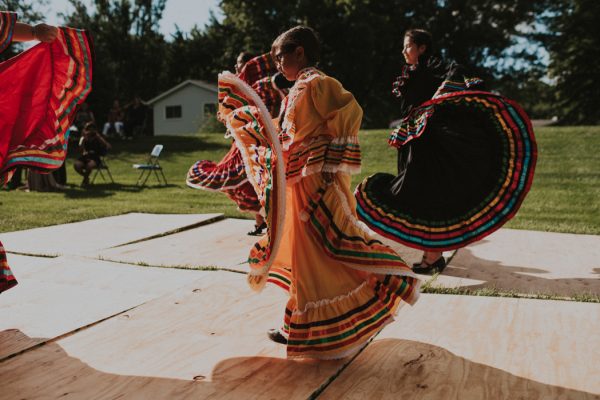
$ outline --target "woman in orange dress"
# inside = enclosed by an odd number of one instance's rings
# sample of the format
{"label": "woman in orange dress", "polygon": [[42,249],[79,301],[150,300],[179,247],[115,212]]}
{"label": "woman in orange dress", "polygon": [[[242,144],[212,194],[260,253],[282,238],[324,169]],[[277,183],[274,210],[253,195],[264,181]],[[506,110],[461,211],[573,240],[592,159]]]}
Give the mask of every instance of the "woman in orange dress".
{"label": "woman in orange dress", "polygon": [[[252,95],[232,74],[220,76],[220,113],[242,151],[249,176],[266,211],[269,225],[268,233],[252,248],[249,259],[251,269],[248,280],[253,289],[260,290],[267,281],[288,289],[289,295],[282,328],[267,333],[272,340],[286,344],[288,357],[335,359],[353,355],[368,342],[370,338],[391,321],[401,301],[412,304],[417,300],[419,283],[412,271],[393,250],[372,237],[364,225],[357,220],[353,195],[350,189],[350,175],[360,172],[360,151],[358,133],[362,117],[362,110],[351,93],[345,90],[339,82],[314,68],[318,60],[319,44],[313,29],[300,26],[281,34],[272,45],[272,54],[278,69],[288,80],[296,82],[284,102],[282,115],[275,128],[256,95]],[[278,143],[263,146],[263,139],[271,129],[277,130]]]}

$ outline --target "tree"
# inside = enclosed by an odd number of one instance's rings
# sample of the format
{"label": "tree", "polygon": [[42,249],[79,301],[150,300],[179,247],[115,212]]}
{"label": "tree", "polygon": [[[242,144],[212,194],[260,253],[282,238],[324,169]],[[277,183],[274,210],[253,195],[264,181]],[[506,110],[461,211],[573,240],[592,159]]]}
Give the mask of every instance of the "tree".
{"label": "tree", "polygon": [[[501,2],[486,0],[301,0],[294,2],[279,0],[221,0],[221,7],[225,17],[221,23],[213,24],[205,34],[209,38],[216,33],[222,35],[220,61],[230,66],[239,51],[248,49],[257,52],[269,50],[272,41],[279,33],[297,24],[307,24],[319,32],[323,46],[321,68],[338,79],[355,95],[365,111],[365,125],[371,127],[382,127],[397,116],[397,108],[390,95],[391,83],[402,65],[402,34],[409,28],[422,27],[431,31],[443,56],[482,70],[484,62],[491,57],[500,58],[503,52],[520,33],[517,28],[520,24],[533,22],[542,0],[509,0]],[[496,70],[485,73],[486,78],[492,78]]]}
{"label": "tree", "polygon": [[[92,7],[87,8],[81,0],[70,0],[76,11],[64,18],[67,24],[88,29],[94,34],[96,48],[96,67],[94,75],[94,90],[90,99],[99,115],[103,115],[113,98],[128,99],[136,93],[147,99],[186,79],[199,79],[215,82],[218,72],[233,68],[237,54],[244,50],[258,54],[269,51],[273,40],[283,31],[298,24],[310,25],[319,32],[323,46],[320,68],[341,81],[355,96],[365,110],[364,127],[386,127],[389,121],[398,117],[398,107],[390,93],[391,84],[401,68],[403,33],[410,28],[421,27],[432,31],[440,55],[475,68],[488,80],[494,80],[520,100],[526,98],[534,102],[535,81],[541,76],[540,68],[516,71],[498,63],[490,65],[490,60],[500,60],[517,37],[525,36],[519,27],[537,22],[541,7],[551,0],[507,0],[500,2],[493,0],[299,0],[292,2],[285,0],[221,0],[220,6],[225,17],[221,22],[213,17],[204,28],[194,27],[189,34],[178,29],[169,43],[157,30],[167,0],[94,0]],[[516,58],[528,58],[528,65],[534,65],[534,56],[516,54]]]}
{"label": "tree", "polygon": [[66,25],[72,26],[88,30],[94,38],[95,64],[93,75],[93,90],[89,100],[96,112],[97,117],[105,115],[114,99],[129,101],[136,95],[149,99],[169,86],[170,82],[166,79],[167,73],[166,67],[167,63],[168,47],[163,36],[158,31],[159,23],[167,0],[95,0],[90,10],[81,0],[69,0],[76,10],[69,15],[62,15]]}
{"label": "tree", "polygon": [[[43,21],[43,15],[37,7],[46,5],[48,2],[43,0],[36,3],[38,4],[31,3],[21,0],[0,0],[0,10],[12,11],[18,13],[18,21],[33,24],[39,23]],[[0,62],[12,57],[22,50],[23,46],[18,43],[14,43],[0,55]]]}
{"label": "tree", "polygon": [[550,73],[555,80],[558,100],[557,107],[561,123],[570,124],[600,124],[600,115],[598,108],[600,101],[600,71],[598,67],[600,60],[600,25],[598,21],[600,14],[600,2],[593,0],[563,0],[552,3],[551,7],[544,16],[549,30],[542,38],[551,54]]}

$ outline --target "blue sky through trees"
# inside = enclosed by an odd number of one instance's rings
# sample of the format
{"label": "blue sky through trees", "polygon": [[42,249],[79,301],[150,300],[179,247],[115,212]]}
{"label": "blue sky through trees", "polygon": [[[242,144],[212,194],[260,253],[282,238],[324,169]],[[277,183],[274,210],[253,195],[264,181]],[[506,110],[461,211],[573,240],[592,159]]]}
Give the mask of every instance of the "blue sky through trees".
{"label": "blue sky through trees", "polygon": [[[160,25],[160,31],[168,41],[171,34],[176,31],[175,25],[179,26],[180,30],[184,32],[189,32],[195,24],[200,28],[209,22],[210,11],[212,10],[217,18],[223,17],[218,6],[220,0],[167,0],[166,7]],[[57,15],[60,13],[66,14],[71,13],[74,9],[70,4],[68,0],[50,0],[46,6],[41,6],[37,8],[47,16],[46,22],[55,25],[62,25],[62,19]],[[83,0],[84,4],[90,5],[92,0]]]}

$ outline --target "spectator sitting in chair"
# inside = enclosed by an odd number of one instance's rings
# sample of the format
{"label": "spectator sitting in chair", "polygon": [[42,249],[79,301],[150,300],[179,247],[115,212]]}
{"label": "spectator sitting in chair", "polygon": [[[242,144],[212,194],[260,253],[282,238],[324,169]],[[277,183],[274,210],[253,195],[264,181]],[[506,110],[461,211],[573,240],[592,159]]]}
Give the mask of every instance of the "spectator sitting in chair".
{"label": "spectator sitting in chair", "polygon": [[70,128],[69,141],[69,145],[68,150],[76,147],[75,145],[79,142],[81,135],[85,126],[88,122],[96,122],[94,115],[87,102],[81,103],[81,105],[75,117],[73,124]]}
{"label": "spectator sitting in chair", "polygon": [[95,123],[89,121],[85,126],[79,144],[80,151],[82,152],[82,156],[77,159],[74,164],[75,171],[84,177],[81,186],[85,186],[89,185],[89,176],[93,169],[98,167],[102,164],[101,157],[105,155],[111,146],[101,134],[97,130]]}
{"label": "spectator sitting in chair", "polygon": [[122,137],[124,132],[124,115],[121,107],[119,103],[119,100],[115,99],[111,108],[108,113],[107,117],[107,121],[104,125],[102,133],[105,136],[111,136],[113,135]]}

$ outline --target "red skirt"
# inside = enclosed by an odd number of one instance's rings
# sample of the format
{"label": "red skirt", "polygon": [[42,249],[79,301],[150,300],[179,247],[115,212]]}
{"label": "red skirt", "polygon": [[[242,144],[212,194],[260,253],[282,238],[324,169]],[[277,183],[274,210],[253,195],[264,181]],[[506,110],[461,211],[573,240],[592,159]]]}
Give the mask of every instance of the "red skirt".
{"label": "red skirt", "polygon": [[4,249],[0,241],[0,293],[16,285],[17,283],[16,279],[12,273],[8,265]]}
{"label": "red skirt", "polygon": [[[60,28],[57,39],[50,43],[41,43],[22,53],[0,64],[0,187],[9,181],[16,166],[24,166],[43,173],[48,173],[62,165],[66,155],[69,129],[79,104],[83,102],[91,90],[92,78],[92,52],[91,41],[85,31],[69,28]],[[14,286],[17,282],[8,265],[4,250],[0,242],[0,292]]]}
{"label": "red skirt", "polygon": [[186,181],[187,185],[193,188],[211,191],[218,191],[224,193],[237,204],[239,210],[250,212],[258,212],[261,208],[256,192],[247,177],[241,153],[233,142],[231,148],[221,161],[217,163],[207,160],[202,160],[195,163],[188,172]]}
{"label": "red skirt", "polygon": [[41,43],[22,53],[0,64],[0,184],[6,183],[15,168],[19,166],[34,168],[39,172],[49,172],[60,167],[65,159],[69,127],[75,115],[78,105],[83,102],[91,90],[92,78],[92,66],[91,43],[85,31],[68,28],[61,28],[56,40],[51,43]]}

